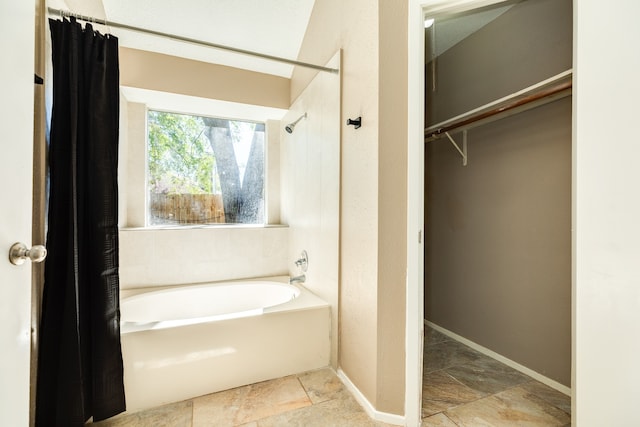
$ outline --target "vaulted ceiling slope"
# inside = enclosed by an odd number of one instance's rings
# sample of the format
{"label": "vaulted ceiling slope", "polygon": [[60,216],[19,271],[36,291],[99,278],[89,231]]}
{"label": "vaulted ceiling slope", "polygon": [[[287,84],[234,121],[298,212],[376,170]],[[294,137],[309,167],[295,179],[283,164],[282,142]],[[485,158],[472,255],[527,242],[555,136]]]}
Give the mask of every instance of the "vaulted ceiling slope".
{"label": "vaulted ceiling slope", "polygon": [[433,51],[434,56],[439,56],[458,43],[471,35],[502,15],[515,5],[512,1],[504,5],[490,7],[485,9],[473,10],[459,15],[449,16],[435,17],[435,23],[432,29],[435,29],[435,48]]}
{"label": "vaulted ceiling slope", "polygon": [[[315,0],[186,0],[182,1],[166,0],[49,0],[49,7],[66,10],[132,26],[150,29],[208,42],[290,59],[297,59]],[[172,40],[124,29],[109,29],[119,40],[121,46],[171,55],[290,78],[293,66],[249,56]]]}

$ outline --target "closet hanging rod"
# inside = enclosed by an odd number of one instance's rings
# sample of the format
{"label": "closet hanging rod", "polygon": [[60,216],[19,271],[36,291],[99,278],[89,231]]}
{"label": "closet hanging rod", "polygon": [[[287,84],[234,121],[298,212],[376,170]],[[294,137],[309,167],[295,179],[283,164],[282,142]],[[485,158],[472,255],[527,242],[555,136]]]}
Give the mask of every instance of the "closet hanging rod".
{"label": "closet hanging rod", "polygon": [[157,36],[208,47],[232,52],[245,55],[257,57],[264,59],[303,67],[331,73],[338,73],[339,69],[327,67],[295,60],[280,57],[243,49],[218,44],[196,39],[139,27],[129,25],[107,20],[92,17],[74,13],[49,7],[48,12],[52,15],[58,15],[62,17],[72,17],[78,20],[107,26],[145,33]]}
{"label": "closet hanging rod", "polygon": [[[461,128],[467,129],[473,124],[490,118],[519,108],[532,103],[539,102],[547,98],[556,97],[565,93],[572,89],[572,81],[570,80],[560,83],[554,86],[548,87],[531,92],[532,88],[548,85],[550,81],[558,81],[563,80],[571,76],[571,69],[560,74],[502,99],[491,103],[470,112],[425,129],[425,143],[434,140],[448,133]],[[487,107],[497,105],[497,107],[486,110]],[[530,93],[523,97],[523,93]],[[509,101],[517,97],[518,98],[510,102]]]}

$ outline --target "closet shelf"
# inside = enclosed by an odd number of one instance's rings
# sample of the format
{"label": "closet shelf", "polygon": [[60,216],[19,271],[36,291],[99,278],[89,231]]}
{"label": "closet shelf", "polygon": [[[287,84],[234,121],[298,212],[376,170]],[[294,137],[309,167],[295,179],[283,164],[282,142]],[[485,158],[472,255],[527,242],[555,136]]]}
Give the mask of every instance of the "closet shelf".
{"label": "closet shelf", "polygon": [[[572,90],[572,68],[557,75],[509,95],[447,120],[425,128],[425,142],[430,142],[445,136],[460,150],[451,138],[450,133],[454,131],[463,131],[545,104],[570,95]],[[466,148],[463,157],[466,164]]]}

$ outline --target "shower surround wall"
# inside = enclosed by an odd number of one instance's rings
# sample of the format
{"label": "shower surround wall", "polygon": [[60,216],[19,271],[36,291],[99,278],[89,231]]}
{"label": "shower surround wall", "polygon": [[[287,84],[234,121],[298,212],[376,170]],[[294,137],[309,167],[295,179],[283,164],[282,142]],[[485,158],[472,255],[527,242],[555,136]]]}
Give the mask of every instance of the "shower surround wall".
{"label": "shower surround wall", "polygon": [[120,268],[121,288],[127,289],[154,286],[268,276],[275,276],[287,274],[288,241],[288,228],[279,226],[255,227],[223,227],[216,227],[155,230],[151,229],[126,229],[120,231]]}
{"label": "shower surround wall", "polygon": [[[309,263],[305,286],[331,305],[332,326],[331,343],[331,365],[337,369],[338,337],[339,207],[340,187],[340,75],[320,72],[293,103],[288,114],[283,118],[280,137],[282,198],[282,221],[289,225],[289,249],[287,260],[294,261],[303,249],[309,253]],[[297,124],[292,134],[284,132],[284,125],[293,121],[306,112],[308,117]],[[340,52],[328,62],[327,67],[340,68]],[[296,266],[290,261],[288,265],[290,275],[301,274]]]}

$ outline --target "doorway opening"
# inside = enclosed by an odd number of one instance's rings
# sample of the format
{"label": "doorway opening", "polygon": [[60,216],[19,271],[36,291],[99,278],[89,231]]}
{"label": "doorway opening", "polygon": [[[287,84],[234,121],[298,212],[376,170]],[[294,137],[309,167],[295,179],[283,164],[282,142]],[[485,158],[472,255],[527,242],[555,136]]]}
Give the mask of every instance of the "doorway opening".
{"label": "doorway opening", "polygon": [[523,403],[543,421],[566,422],[570,419],[571,346],[571,120],[572,0],[507,1],[459,13],[435,14],[425,21],[425,44],[424,271],[424,300],[425,342],[422,400],[422,418],[433,417],[433,421],[462,421],[479,409],[505,413],[497,402],[505,400]]}

